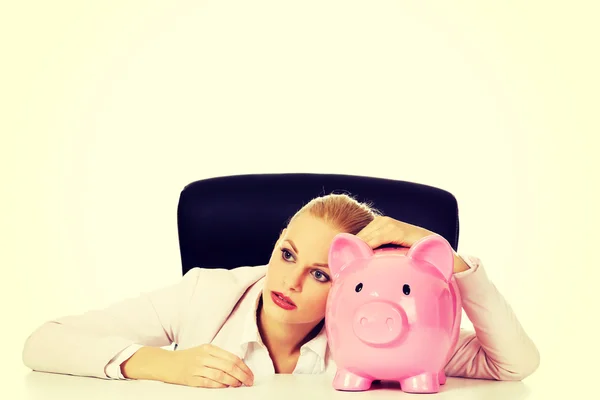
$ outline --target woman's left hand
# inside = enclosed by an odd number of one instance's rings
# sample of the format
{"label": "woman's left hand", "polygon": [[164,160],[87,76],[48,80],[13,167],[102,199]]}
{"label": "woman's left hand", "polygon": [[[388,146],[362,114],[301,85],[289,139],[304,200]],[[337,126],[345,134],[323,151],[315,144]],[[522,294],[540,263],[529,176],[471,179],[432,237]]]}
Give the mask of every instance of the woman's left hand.
{"label": "woman's left hand", "polygon": [[[387,216],[376,216],[374,220],[359,232],[356,236],[363,240],[373,249],[385,244],[394,244],[400,246],[409,248],[421,239],[427,236],[435,234],[435,233],[424,228],[397,220]],[[461,272],[469,269],[468,265],[454,252],[454,273]]]}
{"label": "woman's left hand", "polygon": [[363,240],[373,249],[385,244],[393,244],[404,247],[410,247],[419,240],[434,233],[421,227],[402,222],[387,216],[376,216],[375,219],[359,232],[356,236]]}

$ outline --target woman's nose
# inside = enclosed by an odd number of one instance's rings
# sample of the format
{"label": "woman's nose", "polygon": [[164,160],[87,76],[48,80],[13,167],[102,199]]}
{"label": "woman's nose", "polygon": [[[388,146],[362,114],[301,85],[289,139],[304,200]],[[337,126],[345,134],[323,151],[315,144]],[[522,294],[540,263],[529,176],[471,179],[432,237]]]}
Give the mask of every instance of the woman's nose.
{"label": "woman's nose", "polygon": [[302,285],[303,276],[302,272],[298,269],[298,270],[291,271],[284,279],[285,279],[285,286],[294,291],[301,291]]}

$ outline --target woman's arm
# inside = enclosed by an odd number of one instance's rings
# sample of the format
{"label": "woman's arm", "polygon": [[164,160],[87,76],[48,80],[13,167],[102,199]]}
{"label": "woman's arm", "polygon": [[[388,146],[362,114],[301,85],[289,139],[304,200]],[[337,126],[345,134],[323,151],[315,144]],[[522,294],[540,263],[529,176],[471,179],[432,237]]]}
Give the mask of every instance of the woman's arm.
{"label": "woman's arm", "polygon": [[531,339],[527,335],[510,306],[487,276],[480,260],[476,257],[460,256],[470,268],[454,274],[461,294],[463,309],[474,326],[474,331],[461,330],[459,340],[454,354],[449,361],[445,369],[446,376],[502,380],[522,380],[534,372],[539,365],[540,359],[539,351]]}
{"label": "woman's arm", "polygon": [[[463,308],[474,326],[474,332],[461,331],[455,352],[447,364],[445,371],[447,376],[451,376],[503,380],[521,380],[536,370],[539,364],[539,352],[534,344],[524,331],[510,307],[487,276],[478,258],[466,256],[460,257],[454,253],[454,273],[461,295]],[[386,216],[378,216],[356,235],[373,248],[390,243],[409,248],[422,239],[435,233],[421,227],[396,220]]]}
{"label": "woman's arm", "polygon": [[[46,322],[34,331],[26,340],[23,351],[23,363],[32,370],[83,376],[88,376],[106,379],[110,377],[117,378],[116,371],[107,371],[107,366],[119,355],[128,357],[142,346],[159,347],[170,345],[177,338],[180,327],[181,316],[187,309],[196,287],[201,269],[195,268],[189,271],[180,282],[161,289],[116,303],[104,309],[89,311],[80,315],[67,316]],[[121,363],[113,363],[113,369]]]}

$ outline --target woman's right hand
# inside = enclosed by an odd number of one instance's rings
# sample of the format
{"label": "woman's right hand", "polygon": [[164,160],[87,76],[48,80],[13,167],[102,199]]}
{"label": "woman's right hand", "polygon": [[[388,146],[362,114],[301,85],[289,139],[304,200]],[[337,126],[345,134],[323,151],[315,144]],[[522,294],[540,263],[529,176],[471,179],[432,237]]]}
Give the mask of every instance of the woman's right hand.
{"label": "woman's right hand", "polygon": [[[205,344],[183,350],[172,351],[161,349],[145,347],[140,349],[128,360],[121,365],[121,369],[125,377],[133,379],[145,379],[158,380],[168,383],[197,387],[215,388],[238,387],[243,384],[249,386],[253,384],[254,376],[249,367],[237,356],[219,347],[209,344]],[[157,366],[150,369],[150,365]]]}

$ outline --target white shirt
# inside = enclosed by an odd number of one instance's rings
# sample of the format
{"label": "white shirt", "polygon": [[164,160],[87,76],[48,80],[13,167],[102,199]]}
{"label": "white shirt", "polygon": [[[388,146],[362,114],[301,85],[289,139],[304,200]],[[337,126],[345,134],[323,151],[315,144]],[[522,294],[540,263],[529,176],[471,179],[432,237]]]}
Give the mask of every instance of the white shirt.
{"label": "white shirt", "polygon": [[[237,355],[244,361],[253,372],[255,381],[261,377],[275,374],[273,362],[260,336],[257,321],[257,312],[260,298],[264,284],[264,277],[255,284],[247,291],[233,311],[231,316],[226,322],[213,340],[212,344]],[[299,360],[292,374],[316,374],[326,372],[327,339],[324,325],[319,334],[301,347]],[[331,370],[334,366],[330,362],[327,369]],[[247,298],[254,301],[243,301]]]}
{"label": "white shirt", "polygon": [[[211,343],[212,344],[238,356],[246,363],[253,373],[255,382],[261,378],[270,376],[275,373],[274,365],[267,348],[261,339],[256,316],[265,278],[263,277],[248,289],[238,302],[236,306]],[[331,359],[327,364],[328,355],[327,338],[324,325],[319,334],[301,347],[299,358],[293,374],[314,374],[335,371],[335,365]],[[106,376],[111,379],[126,379],[121,372],[120,365],[129,358],[139,349],[144,346],[137,344],[132,344],[117,355],[109,362],[105,369]]]}

